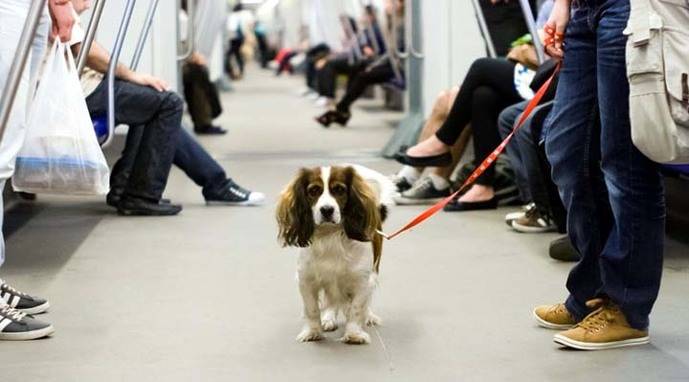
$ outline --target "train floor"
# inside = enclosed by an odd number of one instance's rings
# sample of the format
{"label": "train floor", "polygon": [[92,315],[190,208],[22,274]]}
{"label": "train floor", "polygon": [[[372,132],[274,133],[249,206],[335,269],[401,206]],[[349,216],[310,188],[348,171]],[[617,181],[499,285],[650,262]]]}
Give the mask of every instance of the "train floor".
{"label": "train floor", "polygon": [[[365,346],[349,346],[336,341],[341,331],[329,334],[324,342],[303,344],[294,340],[300,328],[301,303],[295,280],[296,250],[279,247],[273,210],[279,192],[299,167],[355,162],[390,174],[397,165],[377,156],[402,114],[380,110],[380,100],[365,100],[357,106],[349,128],[322,129],[311,119],[320,110],[293,93],[303,82],[297,78],[279,78],[251,67],[246,79],[234,85],[237,91],[222,94],[226,110],[219,122],[231,132],[223,137],[202,137],[201,142],[239,184],[265,192],[269,201],[262,207],[206,207],[199,188],[179,170],[173,170],[166,196],[186,206],[180,216],[164,218],[119,218],[100,198],[40,196],[36,202],[18,204],[8,218],[9,227],[22,220],[7,240],[8,260],[0,275],[19,288],[50,299],[53,308],[44,318],[57,327],[53,338],[23,343],[0,342],[0,381],[489,381],[688,380],[689,368],[689,247],[669,239],[662,288],[652,319],[652,344],[634,349],[594,352],[565,351],[552,342],[553,331],[537,328],[530,311],[535,304],[560,302],[566,295],[564,284],[570,265],[551,260],[546,253],[552,234],[515,234],[501,221],[510,208],[489,212],[453,214],[442,213],[417,230],[385,244],[379,286],[373,309],[384,319],[383,325],[371,330],[372,344]],[[397,207],[392,210],[387,229],[397,227],[422,209],[418,207]]]}

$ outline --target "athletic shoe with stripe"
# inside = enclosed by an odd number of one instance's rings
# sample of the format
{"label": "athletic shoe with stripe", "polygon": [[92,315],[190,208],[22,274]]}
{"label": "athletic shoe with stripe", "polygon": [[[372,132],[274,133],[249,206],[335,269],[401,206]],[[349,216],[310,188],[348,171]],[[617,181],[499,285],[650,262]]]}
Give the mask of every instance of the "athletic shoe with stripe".
{"label": "athletic shoe with stripe", "polygon": [[49,309],[50,305],[48,301],[44,299],[32,296],[17,290],[5,282],[4,280],[0,279],[0,303],[4,303],[27,314],[38,314],[46,312]]}
{"label": "athletic shoe with stripe", "polygon": [[49,324],[36,319],[29,315],[23,312],[13,308],[0,301],[0,331],[0,340],[9,340],[14,341],[33,340],[49,336],[54,332],[54,328]]}
{"label": "athletic shoe with stripe", "polygon": [[257,206],[263,204],[266,198],[263,193],[248,190],[231,181],[229,181],[223,189],[214,194],[204,194],[207,205],[218,205],[241,206]]}

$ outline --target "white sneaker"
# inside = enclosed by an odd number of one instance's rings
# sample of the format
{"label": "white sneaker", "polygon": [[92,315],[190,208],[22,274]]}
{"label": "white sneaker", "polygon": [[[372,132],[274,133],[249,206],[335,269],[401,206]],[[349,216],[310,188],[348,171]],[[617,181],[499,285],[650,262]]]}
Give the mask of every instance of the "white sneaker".
{"label": "white sneaker", "polygon": [[528,211],[535,208],[535,203],[532,202],[524,206],[523,206],[521,211],[514,212],[506,214],[505,219],[505,223],[510,227],[512,227],[512,222],[525,216]]}

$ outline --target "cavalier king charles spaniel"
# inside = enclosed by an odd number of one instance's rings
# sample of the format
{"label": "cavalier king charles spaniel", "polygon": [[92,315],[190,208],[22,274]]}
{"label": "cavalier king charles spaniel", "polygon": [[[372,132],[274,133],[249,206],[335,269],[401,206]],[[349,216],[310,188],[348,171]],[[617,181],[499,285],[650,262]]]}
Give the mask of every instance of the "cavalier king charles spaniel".
{"label": "cavalier king charles spaniel", "polygon": [[377,233],[386,217],[394,187],[385,176],[362,166],[303,168],[282,193],[277,209],[277,220],[279,227],[279,238],[284,246],[300,247],[297,276],[304,307],[305,326],[296,339],[301,342],[322,340],[324,331],[335,331],[338,327],[338,318],[341,312],[345,319],[344,334],[340,341],[351,344],[364,344],[370,342],[370,335],[363,330],[366,325],[377,325],[381,321],[369,308],[373,292],[376,286],[382,252],[383,237]]}

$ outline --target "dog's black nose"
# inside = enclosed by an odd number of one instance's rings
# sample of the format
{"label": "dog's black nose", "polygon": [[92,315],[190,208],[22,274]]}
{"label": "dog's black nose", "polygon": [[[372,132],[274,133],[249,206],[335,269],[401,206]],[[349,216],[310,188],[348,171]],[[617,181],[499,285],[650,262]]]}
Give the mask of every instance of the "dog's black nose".
{"label": "dog's black nose", "polygon": [[332,217],[334,213],[334,207],[330,206],[324,206],[320,208],[320,211],[323,218],[328,219],[332,218]]}

